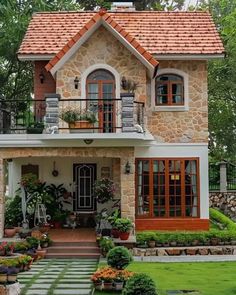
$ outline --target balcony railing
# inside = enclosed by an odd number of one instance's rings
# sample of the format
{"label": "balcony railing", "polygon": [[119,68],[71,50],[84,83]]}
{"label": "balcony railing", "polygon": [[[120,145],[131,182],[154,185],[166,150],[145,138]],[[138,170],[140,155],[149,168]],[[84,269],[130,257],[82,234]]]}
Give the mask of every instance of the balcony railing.
{"label": "balcony railing", "polygon": [[[141,132],[144,128],[144,103],[134,101],[132,96],[128,95],[117,99],[59,99],[58,96],[49,95],[45,100],[16,100],[8,101],[0,100],[0,134],[49,133],[109,133],[132,132]],[[73,123],[73,117],[77,121]]]}

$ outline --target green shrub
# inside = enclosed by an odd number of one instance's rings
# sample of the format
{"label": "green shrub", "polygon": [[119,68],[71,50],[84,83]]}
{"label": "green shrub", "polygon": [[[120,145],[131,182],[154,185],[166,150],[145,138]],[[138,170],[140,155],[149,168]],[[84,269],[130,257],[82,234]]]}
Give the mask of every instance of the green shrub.
{"label": "green shrub", "polygon": [[154,281],[147,275],[142,273],[138,274],[136,274],[131,277],[127,282],[125,287],[123,290],[122,295],[139,295],[143,294],[148,295],[157,295],[157,293]]}
{"label": "green shrub", "polygon": [[37,248],[39,244],[39,242],[40,240],[34,237],[27,237],[26,240],[29,245],[29,248]]}
{"label": "green shrub", "polygon": [[128,218],[117,218],[115,222],[114,227],[120,231],[121,232],[128,232],[130,231],[132,227],[132,223],[130,219]]}
{"label": "green shrub", "polygon": [[117,246],[109,251],[107,257],[107,261],[108,265],[119,270],[123,270],[124,269],[129,265],[132,260],[132,257],[128,249],[123,246]]}
{"label": "green shrub", "polygon": [[231,230],[236,231],[236,224],[229,218],[218,210],[216,209],[210,208],[209,210],[210,214],[210,218],[215,221],[220,223],[226,227],[227,227],[228,230]]}
{"label": "green shrub", "polygon": [[99,242],[99,245],[101,249],[103,255],[106,256],[106,255],[111,249],[115,247],[114,243],[112,239],[108,237],[102,237]]}
{"label": "green shrub", "polygon": [[12,199],[8,198],[6,202],[5,215],[5,225],[6,227],[11,226],[16,226],[20,223],[22,222],[22,218],[21,201],[21,197],[17,195],[13,198]]}

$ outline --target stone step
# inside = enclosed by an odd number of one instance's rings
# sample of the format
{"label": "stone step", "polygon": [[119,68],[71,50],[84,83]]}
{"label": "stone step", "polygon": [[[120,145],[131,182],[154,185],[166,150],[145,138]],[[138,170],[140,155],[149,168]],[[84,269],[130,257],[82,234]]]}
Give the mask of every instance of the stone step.
{"label": "stone step", "polygon": [[47,254],[52,253],[100,253],[100,249],[96,246],[97,247],[87,246],[52,246],[47,249]]}
{"label": "stone step", "polygon": [[67,246],[65,247],[70,246],[82,246],[97,247],[97,243],[93,241],[86,241],[82,242],[84,241],[76,242],[69,242],[65,241],[61,242],[53,241],[51,245],[54,246]]}
{"label": "stone step", "polygon": [[48,253],[46,254],[46,258],[55,259],[77,259],[75,258],[83,259],[87,259],[91,258],[98,259],[100,258],[100,253],[91,253],[87,252],[89,253]]}

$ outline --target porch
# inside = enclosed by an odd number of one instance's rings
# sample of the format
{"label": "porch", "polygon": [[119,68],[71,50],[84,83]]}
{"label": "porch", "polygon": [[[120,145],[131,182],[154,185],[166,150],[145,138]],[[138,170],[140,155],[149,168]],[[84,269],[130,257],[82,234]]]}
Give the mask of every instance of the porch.
{"label": "porch", "polygon": [[[134,169],[134,149],[125,147],[115,148],[104,148],[98,147],[96,148],[17,148],[10,148],[2,150],[2,154],[3,158],[0,162],[2,196],[1,215],[1,233],[3,236],[4,221],[5,185],[7,182],[4,176],[4,172],[8,165],[8,195],[14,196],[15,190],[19,188],[19,184],[22,174],[27,173],[35,173],[41,181],[50,185],[52,183],[56,186],[63,184],[70,199],[62,205],[64,210],[76,212],[79,217],[78,227],[80,228],[78,233],[76,229],[71,236],[67,230],[63,229],[59,238],[63,238],[68,234],[72,240],[87,236],[86,230],[81,229],[81,227],[95,227],[94,219],[97,212],[101,212],[105,207],[109,214],[115,202],[119,202],[122,217],[128,217],[134,221],[135,215]],[[94,181],[102,178],[110,178],[115,183],[116,189],[114,200],[104,204],[97,203],[94,195],[92,194]],[[130,170],[127,174],[126,167],[127,163],[129,163]],[[56,230],[55,238],[59,232]],[[90,233],[87,237],[91,238]]]}

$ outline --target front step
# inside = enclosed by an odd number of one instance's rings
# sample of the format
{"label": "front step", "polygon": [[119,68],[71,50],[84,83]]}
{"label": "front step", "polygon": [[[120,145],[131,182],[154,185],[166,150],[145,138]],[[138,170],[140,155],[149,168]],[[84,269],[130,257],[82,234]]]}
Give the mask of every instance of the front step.
{"label": "front step", "polygon": [[50,259],[59,258],[63,259],[70,258],[68,259],[79,258],[84,259],[88,258],[95,259],[99,259],[100,255],[100,250],[97,245],[96,242],[53,242],[51,247],[47,248],[47,252],[45,258],[52,258]]}

